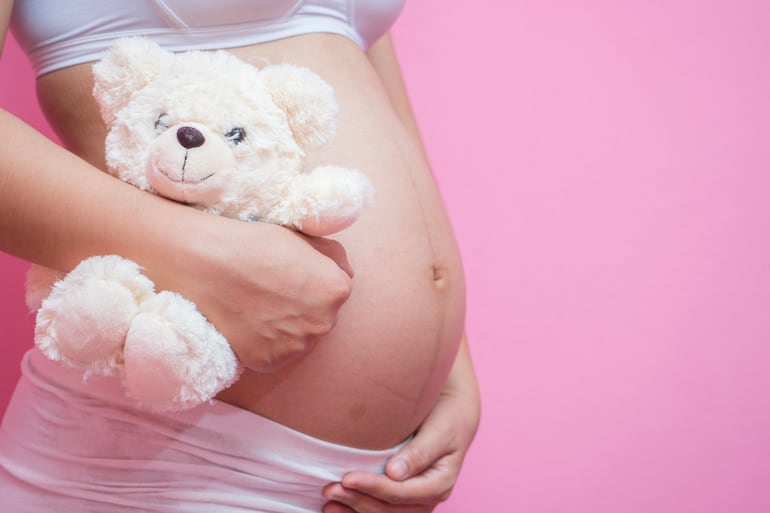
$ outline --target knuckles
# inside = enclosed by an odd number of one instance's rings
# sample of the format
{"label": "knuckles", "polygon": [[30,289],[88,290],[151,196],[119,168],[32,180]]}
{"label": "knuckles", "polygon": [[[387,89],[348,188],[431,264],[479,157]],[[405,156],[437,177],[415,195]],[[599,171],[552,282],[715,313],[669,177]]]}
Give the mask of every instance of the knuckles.
{"label": "knuckles", "polygon": [[278,339],[265,341],[265,344],[250,344],[248,350],[239,352],[238,356],[241,362],[249,369],[261,372],[275,372],[291,361],[296,359],[306,353],[308,348],[312,343],[310,338],[302,340],[298,339],[280,338]]}

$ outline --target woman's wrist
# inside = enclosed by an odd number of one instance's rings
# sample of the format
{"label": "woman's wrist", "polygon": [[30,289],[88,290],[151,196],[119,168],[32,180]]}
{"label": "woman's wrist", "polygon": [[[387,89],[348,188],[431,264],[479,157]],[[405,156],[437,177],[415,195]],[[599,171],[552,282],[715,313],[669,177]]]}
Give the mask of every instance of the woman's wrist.
{"label": "woman's wrist", "polygon": [[441,393],[440,401],[445,400],[457,401],[457,405],[452,410],[461,414],[457,420],[461,424],[468,435],[469,441],[474,437],[480,421],[481,409],[480,393],[466,337],[464,335],[456,359]]}

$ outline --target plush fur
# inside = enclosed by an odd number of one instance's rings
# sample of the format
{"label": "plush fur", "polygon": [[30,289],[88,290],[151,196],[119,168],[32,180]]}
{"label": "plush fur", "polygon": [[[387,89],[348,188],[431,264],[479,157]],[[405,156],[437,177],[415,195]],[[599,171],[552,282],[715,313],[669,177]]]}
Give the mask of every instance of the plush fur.
{"label": "plush fur", "polygon": [[[169,53],[142,37],[118,40],[104,58],[94,65],[94,94],[109,130],[105,145],[107,166],[111,174],[144,190],[217,214],[243,220],[276,223],[317,236],[332,234],[352,224],[372,197],[372,185],[361,171],[330,165],[305,170],[305,151],[328,142],[334,134],[338,108],[331,87],[310,70],[285,63],[257,68],[224,51]],[[208,400],[237,379],[242,367],[225,339],[197,310],[194,304],[173,291],[156,292],[153,284],[133,261],[115,255],[90,257],[66,275],[34,266],[27,280],[27,302],[37,313],[35,344],[50,358],[89,374],[120,376],[129,396],[153,411],[187,409]]]}

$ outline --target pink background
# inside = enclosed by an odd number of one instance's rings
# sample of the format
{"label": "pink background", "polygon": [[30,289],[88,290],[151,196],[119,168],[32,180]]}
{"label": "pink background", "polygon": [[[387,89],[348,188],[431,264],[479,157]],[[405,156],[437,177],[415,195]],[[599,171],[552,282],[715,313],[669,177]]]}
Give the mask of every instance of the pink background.
{"label": "pink background", "polygon": [[[469,285],[468,329],[484,397],[484,420],[452,499],[438,510],[446,513],[493,512],[564,513],[767,513],[770,509],[770,75],[770,4],[762,0],[646,0],[607,1],[411,0],[394,30],[412,100],[464,255]],[[31,321],[22,307],[22,263],[0,254],[0,309],[5,355],[0,366],[0,408],[4,407],[15,381],[19,356],[30,344]],[[0,105],[43,128],[29,91],[32,78],[12,41],[0,67]]]}

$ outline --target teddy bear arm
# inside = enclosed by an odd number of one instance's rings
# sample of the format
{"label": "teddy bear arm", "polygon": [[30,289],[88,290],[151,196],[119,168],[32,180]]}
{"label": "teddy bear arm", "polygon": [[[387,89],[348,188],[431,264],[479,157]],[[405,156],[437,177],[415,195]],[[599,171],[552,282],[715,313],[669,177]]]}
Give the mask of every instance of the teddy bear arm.
{"label": "teddy bear arm", "polygon": [[358,170],[329,165],[317,167],[310,172],[296,177],[289,185],[281,206],[274,211],[283,218],[276,219],[278,223],[289,225],[309,235],[318,236],[328,235],[339,231],[353,223],[367,204],[371,202],[373,194],[373,188],[367,177]]}

